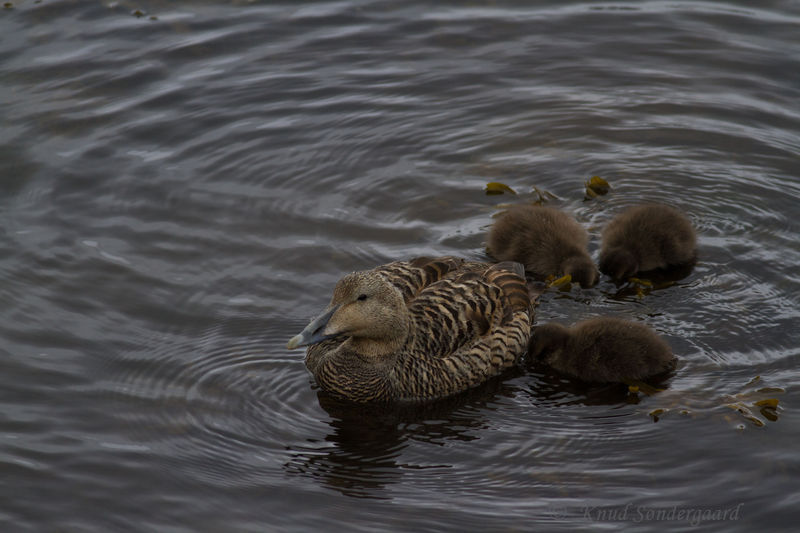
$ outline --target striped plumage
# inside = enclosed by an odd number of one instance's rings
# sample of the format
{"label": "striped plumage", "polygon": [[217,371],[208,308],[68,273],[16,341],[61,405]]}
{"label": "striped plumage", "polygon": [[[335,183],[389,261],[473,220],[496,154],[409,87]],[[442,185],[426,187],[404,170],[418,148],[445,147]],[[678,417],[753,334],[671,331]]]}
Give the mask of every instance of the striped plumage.
{"label": "striped plumage", "polygon": [[527,349],[533,318],[532,304],[521,265],[509,262],[490,265],[449,257],[442,257],[390,263],[371,270],[348,274],[337,283],[330,306],[299,335],[290,341],[289,348],[309,344],[305,364],[322,388],[337,396],[358,402],[403,400],[418,401],[446,397],[477,385],[517,363]]}

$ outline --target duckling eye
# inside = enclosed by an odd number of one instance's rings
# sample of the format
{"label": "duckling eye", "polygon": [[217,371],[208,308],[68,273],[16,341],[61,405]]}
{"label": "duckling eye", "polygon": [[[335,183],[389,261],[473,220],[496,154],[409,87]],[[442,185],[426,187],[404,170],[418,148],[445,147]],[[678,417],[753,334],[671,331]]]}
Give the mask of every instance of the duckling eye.
{"label": "duckling eye", "polygon": [[366,294],[362,294],[357,297],[358,302],[359,301],[363,301],[367,299],[367,295]]}

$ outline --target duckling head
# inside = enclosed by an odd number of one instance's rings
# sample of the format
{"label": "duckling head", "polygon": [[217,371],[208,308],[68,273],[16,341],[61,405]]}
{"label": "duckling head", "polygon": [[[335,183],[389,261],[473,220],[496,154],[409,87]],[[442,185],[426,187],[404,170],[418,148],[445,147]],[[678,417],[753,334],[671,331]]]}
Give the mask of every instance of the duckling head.
{"label": "duckling head", "polygon": [[528,354],[533,360],[544,358],[550,355],[554,356],[558,356],[558,352],[564,349],[569,338],[570,333],[567,327],[554,322],[550,322],[536,327],[530,340]]}
{"label": "duckling head", "polygon": [[588,256],[580,255],[568,257],[562,264],[563,275],[569,274],[572,280],[580,283],[581,287],[586,288],[594,286],[598,280],[598,275],[597,270],[593,262]]}
{"label": "duckling head", "polygon": [[609,276],[613,279],[618,281],[626,279],[638,272],[639,268],[639,262],[634,254],[623,248],[616,247],[608,250],[601,255],[600,260],[600,270]]}
{"label": "duckling head", "polygon": [[382,356],[399,350],[404,344],[409,332],[409,318],[402,294],[397,288],[373,271],[353,272],[342,278],[336,285],[331,302],[325,311],[309,323],[304,330],[289,341],[287,348],[291,349],[316,343],[337,337],[349,337],[350,348],[356,352],[366,356]]}

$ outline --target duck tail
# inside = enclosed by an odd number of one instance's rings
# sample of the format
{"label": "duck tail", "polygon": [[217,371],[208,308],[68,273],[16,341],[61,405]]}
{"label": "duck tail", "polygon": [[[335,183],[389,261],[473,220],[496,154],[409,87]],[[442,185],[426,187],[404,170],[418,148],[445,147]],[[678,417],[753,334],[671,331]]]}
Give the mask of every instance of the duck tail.
{"label": "duck tail", "polygon": [[501,289],[511,305],[511,308],[514,312],[527,310],[531,308],[532,302],[525,277],[524,266],[520,263],[509,261],[505,261],[490,266],[485,272],[486,279]]}

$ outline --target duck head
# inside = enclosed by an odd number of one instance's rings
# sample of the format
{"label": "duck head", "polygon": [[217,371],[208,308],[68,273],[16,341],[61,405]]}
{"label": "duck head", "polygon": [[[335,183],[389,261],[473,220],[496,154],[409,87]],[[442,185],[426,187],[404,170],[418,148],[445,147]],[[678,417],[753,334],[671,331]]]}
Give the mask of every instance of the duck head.
{"label": "duck head", "polygon": [[528,353],[532,360],[542,359],[550,354],[557,355],[557,352],[565,347],[570,334],[568,328],[559,323],[551,322],[539,326],[535,328],[529,344]]}
{"label": "duck head", "polygon": [[381,356],[397,351],[405,343],[409,329],[409,320],[406,306],[400,290],[373,271],[352,273],[342,278],[335,287],[332,299],[328,307],[287,344],[288,349],[314,344],[334,337],[349,337],[350,348],[363,355]]}
{"label": "duck head", "polygon": [[588,288],[594,286],[598,280],[598,275],[597,270],[594,264],[588,256],[580,255],[575,255],[565,260],[562,265],[562,270],[564,275],[570,274],[572,280],[578,282],[582,288]]}
{"label": "duck head", "polygon": [[601,255],[600,260],[600,270],[605,274],[609,276],[616,281],[624,280],[635,274],[639,269],[639,263],[635,255],[626,249],[620,248],[612,248]]}

